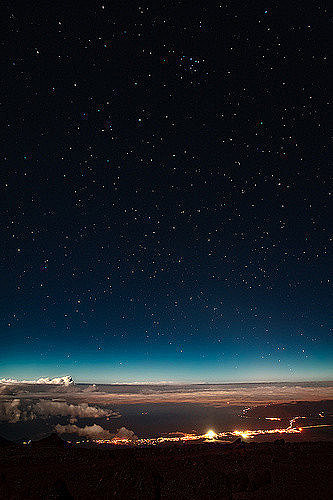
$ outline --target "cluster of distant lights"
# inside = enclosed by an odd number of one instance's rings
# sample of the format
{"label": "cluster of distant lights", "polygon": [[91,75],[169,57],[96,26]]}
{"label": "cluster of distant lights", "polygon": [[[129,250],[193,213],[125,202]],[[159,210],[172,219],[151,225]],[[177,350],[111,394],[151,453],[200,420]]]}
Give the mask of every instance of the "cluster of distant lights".
{"label": "cluster of distant lights", "polygon": [[296,428],[263,430],[251,430],[239,431],[237,430],[233,431],[216,433],[213,429],[202,435],[184,433],[183,435],[175,436],[170,436],[154,438],[147,438],[139,439],[134,441],[129,439],[118,439],[116,438],[111,440],[97,439],[91,441],[97,444],[112,444],[116,445],[127,444],[133,444],[137,446],[144,445],[156,445],[169,442],[205,441],[217,441],[223,438],[240,437],[244,439],[251,438],[257,435],[269,434],[300,433],[302,432],[302,428],[294,427]]}
{"label": "cluster of distant lights", "polygon": [[[221,432],[217,433],[211,429],[204,434],[200,435],[180,432],[170,433],[172,435],[153,438],[140,438],[135,440],[127,438],[98,439],[76,440],[66,440],[70,444],[76,444],[93,443],[99,445],[124,445],[147,446],[157,445],[165,443],[178,443],[195,441],[216,442],[224,438],[230,439],[234,438],[251,439],[257,436],[279,434],[298,434],[302,433],[303,429],[330,427],[332,426],[329,424],[314,425],[299,427],[294,425],[297,420],[308,418],[304,416],[296,416],[291,419],[287,428],[264,429],[250,430],[238,430]],[[273,421],[281,421],[280,417],[265,417],[266,420]],[[32,441],[23,441],[23,445],[30,445]],[[324,418],[324,413],[319,413],[320,418]]]}
{"label": "cluster of distant lights", "polygon": [[[251,439],[256,436],[278,434],[298,434],[302,433],[303,429],[322,427],[326,427],[331,425],[316,425],[301,427],[294,426],[296,420],[308,418],[303,416],[298,416],[291,419],[287,428],[264,429],[250,430],[236,430],[217,433],[211,429],[202,435],[178,432],[176,436],[166,436],[154,438],[142,438],[134,440],[125,438],[101,439],[92,439],[88,441],[100,445],[125,445],[146,446],[157,445],[165,443],[176,443],[196,441],[213,442],[219,441],[223,438],[236,438]],[[275,417],[266,417],[266,420],[274,420],[279,421],[282,419]],[[87,441],[66,441],[69,443],[80,444]]]}
{"label": "cluster of distant lights", "polygon": [[[93,439],[89,441],[99,445],[125,445],[129,444],[137,446],[141,446],[158,445],[164,443],[196,441],[212,442],[217,441],[223,438],[240,437],[244,439],[252,438],[257,435],[270,434],[298,434],[302,432],[302,428],[294,427],[296,428],[263,430],[249,430],[241,431],[237,430],[233,431],[216,433],[213,429],[202,435],[183,433],[182,435],[151,438],[145,438],[134,440],[123,438],[122,439],[116,438],[110,440],[106,439]],[[75,441],[74,443],[78,444],[82,443],[82,441]]]}

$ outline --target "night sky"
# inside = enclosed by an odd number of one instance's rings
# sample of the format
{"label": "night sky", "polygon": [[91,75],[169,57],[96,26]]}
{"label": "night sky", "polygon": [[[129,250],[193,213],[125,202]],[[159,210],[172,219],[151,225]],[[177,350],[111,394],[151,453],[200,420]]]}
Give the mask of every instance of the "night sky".
{"label": "night sky", "polygon": [[332,232],[329,135],[328,2],[185,2],[144,2],[4,2],[2,21],[2,107],[0,192],[1,218],[0,376],[23,378],[71,374],[76,381],[217,381],[332,380],[332,293],[330,276]]}

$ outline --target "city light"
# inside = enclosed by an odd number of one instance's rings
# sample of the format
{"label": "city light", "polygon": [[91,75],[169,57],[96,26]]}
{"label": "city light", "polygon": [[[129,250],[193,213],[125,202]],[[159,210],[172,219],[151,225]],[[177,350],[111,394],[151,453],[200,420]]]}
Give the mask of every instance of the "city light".
{"label": "city light", "polygon": [[[270,435],[295,434],[300,434],[303,430],[304,427],[293,426],[298,419],[303,419],[307,418],[302,416],[292,417],[287,428],[264,429],[244,430],[239,430],[220,432],[217,433],[211,429],[204,434],[200,435],[191,433],[186,433],[178,432],[167,436],[151,438],[140,438],[135,440],[131,439],[121,439],[117,438],[109,439],[95,439],[89,441],[99,445],[123,445],[146,446],[153,446],[165,443],[178,443],[207,441],[208,440],[215,441],[232,442],[233,438],[252,439],[256,436]],[[320,424],[312,427],[322,427]]]}
{"label": "city light", "polygon": [[205,435],[205,437],[209,439],[213,439],[217,437],[218,436],[213,430],[209,430]]}

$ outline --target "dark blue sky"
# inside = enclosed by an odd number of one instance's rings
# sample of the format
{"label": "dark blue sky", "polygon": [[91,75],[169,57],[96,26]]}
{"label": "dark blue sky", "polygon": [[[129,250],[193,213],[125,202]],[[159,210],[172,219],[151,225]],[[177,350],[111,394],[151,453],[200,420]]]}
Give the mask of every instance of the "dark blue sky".
{"label": "dark blue sky", "polygon": [[137,3],[130,10],[121,2],[91,2],[87,6],[37,1],[28,13],[20,2],[7,2],[4,44],[5,52],[1,162],[1,338],[0,375],[21,378],[69,374],[81,381],[153,381],[320,380],[332,378],[331,281],[331,193],[329,166],[332,158],[328,146],[328,16],[326,2],[317,1],[307,5],[286,3],[197,3],[193,2]]}

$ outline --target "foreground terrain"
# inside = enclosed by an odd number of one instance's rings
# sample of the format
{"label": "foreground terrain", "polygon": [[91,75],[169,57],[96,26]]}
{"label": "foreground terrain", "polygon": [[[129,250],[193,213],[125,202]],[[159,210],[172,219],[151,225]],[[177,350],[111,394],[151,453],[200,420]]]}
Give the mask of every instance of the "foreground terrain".
{"label": "foreground terrain", "polygon": [[0,499],[7,499],[166,499],[314,499],[329,499],[333,490],[333,442],[306,442],[290,443],[280,440],[270,443],[244,443],[239,440],[231,444],[210,443],[146,448],[91,449],[70,447],[54,435],[28,446],[16,446],[4,441],[0,442]]}

